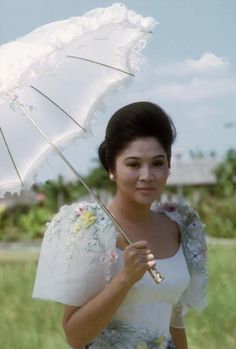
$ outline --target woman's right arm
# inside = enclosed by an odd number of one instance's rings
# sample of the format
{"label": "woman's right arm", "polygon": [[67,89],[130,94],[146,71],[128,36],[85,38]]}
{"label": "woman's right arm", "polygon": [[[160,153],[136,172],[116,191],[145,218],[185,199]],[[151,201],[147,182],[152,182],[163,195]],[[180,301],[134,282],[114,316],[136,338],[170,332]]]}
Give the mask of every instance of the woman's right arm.
{"label": "woman's right arm", "polygon": [[128,246],[124,252],[124,266],[121,271],[117,273],[110,283],[100,292],[81,307],[69,306],[65,306],[65,309],[63,321],[63,326],[69,345],[76,349],[80,349],[93,340],[108,324],[112,319],[115,313],[123,301],[132,285],[140,279],[148,269],[155,265],[155,261],[153,256],[145,241],[139,241]]}

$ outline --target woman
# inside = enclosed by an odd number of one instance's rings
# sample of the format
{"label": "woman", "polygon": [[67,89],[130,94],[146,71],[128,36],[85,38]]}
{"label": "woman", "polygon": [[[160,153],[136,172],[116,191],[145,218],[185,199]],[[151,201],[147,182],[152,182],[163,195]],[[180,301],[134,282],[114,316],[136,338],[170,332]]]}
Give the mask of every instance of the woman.
{"label": "woman", "polygon": [[[206,268],[206,248],[203,227],[197,214],[186,205],[153,204],[163,193],[170,170],[171,150],[176,134],[175,128],[171,120],[161,108],[150,102],[137,102],[124,107],[117,111],[109,121],[104,142],[100,145],[99,156],[112,181],[116,183],[116,193],[113,199],[108,205],[108,209],[127,233],[133,242],[130,246],[121,235],[117,233],[113,225],[98,205],[85,202],[63,207],[50,224],[44,237],[34,290],[33,297],[54,300],[65,304],[63,326],[69,345],[75,349],[85,348],[96,349],[112,348],[117,349],[175,348],[180,349],[188,349],[183,318],[189,307],[200,309],[205,308],[207,279]],[[165,278],[158,286],[146,271],[156,265]]]}

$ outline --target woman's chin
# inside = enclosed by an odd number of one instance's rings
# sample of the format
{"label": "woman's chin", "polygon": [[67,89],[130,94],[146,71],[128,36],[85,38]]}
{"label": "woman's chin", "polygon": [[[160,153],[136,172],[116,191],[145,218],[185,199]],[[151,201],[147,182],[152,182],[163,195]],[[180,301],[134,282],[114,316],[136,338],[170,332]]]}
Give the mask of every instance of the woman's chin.
{"label": "woman's chin", "polygon": [[155,201],[157,200],[157,197],[155,196],[145,196],[137,198],[136,202],[140,204],[140,205],[149,206]]}

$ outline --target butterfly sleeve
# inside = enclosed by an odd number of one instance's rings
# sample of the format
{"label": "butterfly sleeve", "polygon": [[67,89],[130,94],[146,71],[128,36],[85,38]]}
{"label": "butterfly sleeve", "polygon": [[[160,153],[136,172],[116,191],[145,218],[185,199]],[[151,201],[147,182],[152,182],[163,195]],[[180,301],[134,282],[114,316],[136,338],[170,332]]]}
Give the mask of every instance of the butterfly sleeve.
{"label": "butterfly sleeve", "polygon": [[63,206],[59,212],[49,224],[46,230],[42,244],[36,276],[33,292],[33,298],[54,301],[69,305],[77,306],[81,306],[103,289],[110,280],[111,274],[111,267],[116,258],[115,252],[116,238],[114,228],[102,211],[99,205],[83,202],[67,206]]}

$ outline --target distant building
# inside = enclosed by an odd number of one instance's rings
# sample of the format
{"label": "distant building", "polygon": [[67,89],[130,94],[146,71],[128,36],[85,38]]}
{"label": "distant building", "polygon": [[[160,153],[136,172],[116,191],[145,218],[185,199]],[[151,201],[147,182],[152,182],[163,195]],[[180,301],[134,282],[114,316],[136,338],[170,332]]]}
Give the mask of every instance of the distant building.
{"label": "distant building", "polygon": [[214,169],[216,168],[219,163],[219,161],[213,158],[195,158],[188,161],[184,161],[181,159],[174,160],[171,167],[171,173],[167,181],[167,185],[172,186],[179,186],[212,185],[216,183],[216,177],[214,173]]}
{"label": "distant building", "polygon": [[[170,201],[174,202],[185,201],[184,188],[189,186],[196,187],[212,185],[216,184],[217,179],[214,173],[215,168],[218,166],[219,162],[216,158],[194,158],[187,161],[180,158],[178,158],[173,161],[170,169],[171,173],[169,177],[167,182],[167,186],[171,188],[175,187],[177,192],[170,194],[163,194],[161,201]],[[200,201],[200,191],[196,190],[193,196],[194,203],[196,207]]]}
{"label": "distant building", "polygon": [[45,195],[42,193],[37,193],[30,190],[20,193],[19,195],[17,194],[12,194],[8,193],[4,198],[0,198],[0,205],[3,207],[11,207],[19,205],[31,205],[34,203],[40,203],[44,201],[45,199]]}

